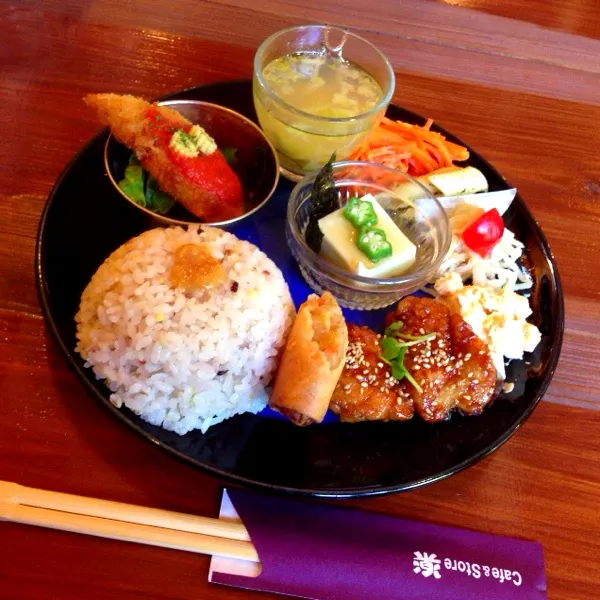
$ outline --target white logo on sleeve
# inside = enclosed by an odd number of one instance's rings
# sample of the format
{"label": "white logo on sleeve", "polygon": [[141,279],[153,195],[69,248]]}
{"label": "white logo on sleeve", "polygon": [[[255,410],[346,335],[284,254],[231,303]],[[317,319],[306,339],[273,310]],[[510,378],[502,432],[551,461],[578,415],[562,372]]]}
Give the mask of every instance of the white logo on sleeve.
{"label": "white logo on sleeve", "polygon": [[434,581],[442,578],[442,570],[444,570],[467,576],[476,579],[487,578],[501,584],[507,582],[512,584],[517,587],[523,585],[523,576],[519,571],[476,563],[443,556],[438,559],[437,554],[433,553],[421,552],[415,551],[413,558],[413,573],[420,574],[425,578],[429,578],[433,576]]}
{"label": "white logo on sleeve", "polygon": [[423,577],[428,578],[433,575],[435,579],[441,579],[440,568],[441,561],[437,558],[436,554],[431,554],[418,552],[414,552],[413,567],[413,571],[418,574],[421,573]]}

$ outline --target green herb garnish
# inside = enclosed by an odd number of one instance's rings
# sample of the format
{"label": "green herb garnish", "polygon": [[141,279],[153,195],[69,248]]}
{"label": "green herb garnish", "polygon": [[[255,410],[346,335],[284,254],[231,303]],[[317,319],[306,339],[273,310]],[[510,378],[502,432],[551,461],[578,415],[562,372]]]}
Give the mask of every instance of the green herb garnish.
{"label": "green herb garnish", "polygon": [[384,358],[388,361],[392,361],[396,359],[399,355],[401,347],[395,338],[386,336],[381,340],[382,356]]}
{"label": "green herb garnish", "polygon": [[384,334],[386,336],[393,336],[394,334],[402,329],[404,325],[402,321],[397,321],[392,323],[385,329]]}
{"label": "green herb garnish", "polygon": [[139,205],[159,214],[165,214],[171,209],[174,204],[174,200],[160,189],[155,178],[149,175],[142,167],[134,153],[130,158],[129,163],[125,170],[124,177],[119,183],[119,187],[127,197]]}
{"label": "green herb garnish", "polygon": [[198,153],[196,138],[195,136],[187,132],[182,129],[178,129],[173,135],[173,139],[171,143],[177,148],[187,151],[191,153]]}
{"label": "green herb garnish", "polygon": [[323,234],[318,224],[318,220],[333,212],[339,208],[338,195],[335,185],[333,174],[332,164],[335,160],[335,152],[331,157],[324,167],[318,173],[312,186],[309,204],[309,218],[305,235],[306,242],[311,249],[317,253],[320,251],[323,238]]}
{"label": "green herb garnish", "polygon": [[388,364],[391,369],[392,376],[398,380],[407,379],[419,393],[422,393],[422,389],[408,370],[404,364],[404,358],[409,347],[423,343],[435,338],[436,334],[432,333],[419,336],[413,336],[408,334],[404,334],[400,331],[404,325],[400,320],[391,324],[386,328],[384,336],[380,342],[382,352],[381,356],[382,360]]}

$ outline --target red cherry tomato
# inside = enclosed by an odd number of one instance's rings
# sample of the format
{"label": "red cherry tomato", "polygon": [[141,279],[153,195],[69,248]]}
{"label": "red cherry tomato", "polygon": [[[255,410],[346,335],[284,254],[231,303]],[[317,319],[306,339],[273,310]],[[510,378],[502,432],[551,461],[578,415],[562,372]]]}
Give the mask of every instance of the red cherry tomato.
{"label": "red cherry tomato", "polygon": [[502,217],[496,208],[485,213],[462,232],[462,237],[463,241],[467,247],[482,256],[487,256],[503,236],[504,229],[504,225]]}

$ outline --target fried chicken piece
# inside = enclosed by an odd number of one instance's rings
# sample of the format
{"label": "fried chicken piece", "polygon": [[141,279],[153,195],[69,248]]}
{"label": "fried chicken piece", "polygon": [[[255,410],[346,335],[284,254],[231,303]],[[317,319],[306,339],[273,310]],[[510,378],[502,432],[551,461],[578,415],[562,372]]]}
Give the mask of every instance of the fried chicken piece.
{"label": "fried chicken piece", "polygon": [[145,169],[155,177],[161,189],[170,195],[196,216],[209,222],[225,220],[239,216],[243,211],[243,195],[240,181],[218,149],[209,154],[201,153],[195,157],[186,156],[174,151],[170,146],[171,137],[179,129],[188,134],[194,125],[173,109],[148,102],[130,95],[104,94],[92,94],[85,97],[84,101],[97,112],[99,120],[110,128],[115,138],[134,152]]}
{"label": "fried chicken piece", "polygon": [[400,388],[400,382],[391,375],[390,367],[381,360],[380,336],[369,328],[348,324],[348,348],[345,365],[330,402],[330,409],[340,416],[340,421],[353,422],[369,420],[407,420],[413,417],[413,406],[409,396]]}
{"label": "fried chicken piece", "polygon": [[415,411],[424,421],[435,422],[446,420],[454,409],[468,415],[480,414],[487,404],[493,399],[497,381],[496,371],[488,347],[474,333],[471,328],[458,313],[453,313],[445,304],[429,298],[407,297],[398,303],[396,308],[385,319],[386,326],[399,321],[403,324],[399,331],[410,336],[418,337],[435,332],[435,338],[408,347],[403,363],[422,390],[418,391],[406,377],[399,381],[392,376],[390,368],[381,358],[381,337],[367,327],[348,325],[349,346],[344,367],[330,403],[330,409],[340,415],[341,421],[352,422],[371,420],[409,420]]}
{"label": "fried chicken piece", "polygon": [[453,313],[445,304],[429,298],[420,298],[411,296],[400,301],[394,311],[386,316],[386,325],[399,321],[403,322],[402,333],[414,336],[435,333],[434,339],[409,347],[404,359],[404,364],[422,389],[421,393],[405,378],[400,382],[401,390],[412,399],[416,411],[425,421],[436,422],[449,418],[451,411],[456,409],[467,415],[480,414],[487,404],[493,399],[496,388],[497,374],[487,345],[475,335],[471,328],[458,313]]}

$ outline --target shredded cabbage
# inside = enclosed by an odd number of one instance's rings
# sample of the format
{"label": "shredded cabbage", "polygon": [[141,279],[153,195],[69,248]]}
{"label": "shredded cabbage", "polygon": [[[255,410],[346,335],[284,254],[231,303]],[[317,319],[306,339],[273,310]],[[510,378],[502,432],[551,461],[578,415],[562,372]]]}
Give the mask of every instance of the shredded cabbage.
{"label": "shredded cabbage", "polygon": [[461,235],[464,229],[468,226],[485,211],[474,206],[460,205],[449,218],[453,234],[449,250],[433,280],[451,272],[455,272],[459,274],[463,282],[470,280],[473,285],[488,286],[498,290],[507,289],[514,291],[526,290],[532,287],[533,281],[530,275],[518,263],[523,253],[524,246],[511,231],[505,228],[502,238],[492,250],[488,257],[483,257],[469,249],[463,242]]}

